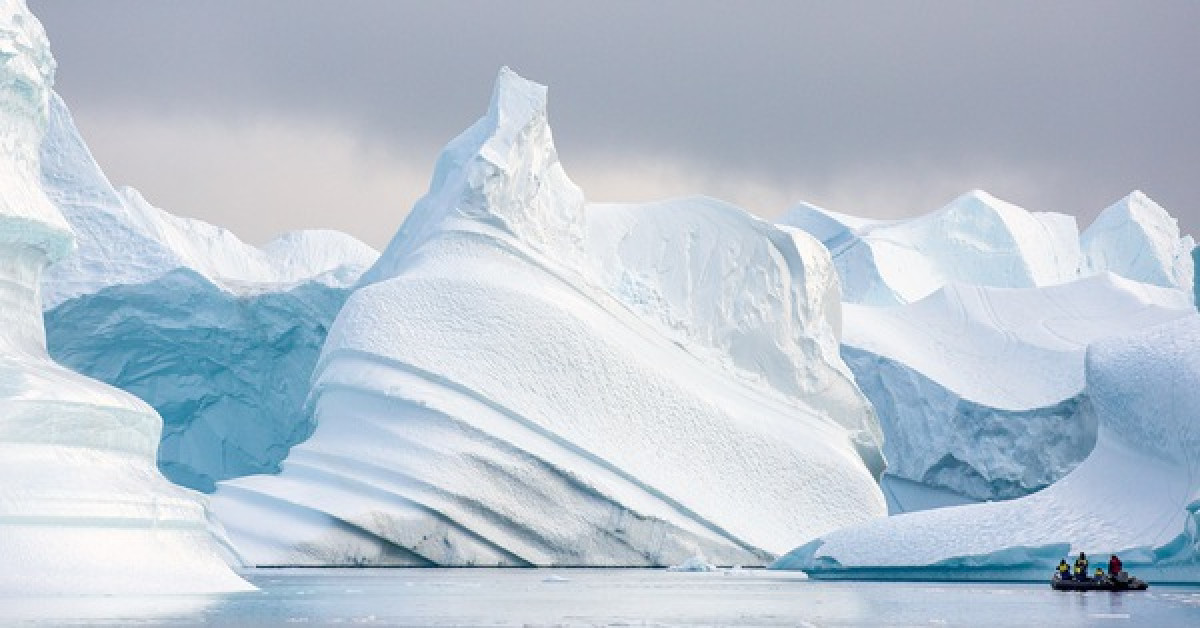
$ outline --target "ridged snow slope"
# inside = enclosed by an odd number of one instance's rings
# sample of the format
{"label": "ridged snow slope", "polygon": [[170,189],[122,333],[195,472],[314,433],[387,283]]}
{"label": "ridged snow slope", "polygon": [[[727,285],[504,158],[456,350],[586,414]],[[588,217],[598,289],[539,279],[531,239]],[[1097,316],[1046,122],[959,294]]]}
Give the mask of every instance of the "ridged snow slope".
{"label": "ridged snow slope", "polygon": [[310,377],[328,329],[356,280],[379,256],[373,249],[343,233],[318,230],[294,232],[279,237],[261,249],[245,244],[227,230],[196,220],[174,216],[149,204],[133,188],[114,189],[92,157],[62,100],[51,94],[49,130],[41,146],[42,177],[46,191],[78,235],[78,250],[47,271],[44,301],[50,355],[71,368],[132,393],[152,404],[166,421],[158,464],[171,480],[192,488],[211,492],[217,480],[277,470],[289,447],[312,432],[311,416],[302,408]]}
{"label": "ridged snow slope", "polygon": [[922,300],[906,306],[880,307],[845,304],[843,356],[875,407],[885,434],[885,455],[889,463],[884,485],[892,513],[923,508],[923,497],[910,495],[911,484],[891,481],[898,478],[974,500],[1010,499],[1039,490],[1061,478],[1087,456],[1095,442],[1095,428],[1084,392],[1084,356],[1087,345],[1195,313],[1190,296],[1180,291],[1140,283],[1107,273],[1046,288],[1006,289],[950,284]]}
{"label": "ridged snow slope", "polygon": [[836,353],[837,289],[829,256],[814,239],[775,228],[732,206],[702,198],[651,204],[589,206],[559,164],[546,118],[545,88],[503,69],[488,114],[447,146],[439,160],[429,193],[418,203],[390,246],[339,315],[322,353],[311,398],[318,423],[312,438],[292,450],[280,475],[247,477],[220,483],[213,502],[239,548],[257,564],[672,565],[699,553],[720,564],[760,564],[801,539],[885,514],[884,500],[872,475],[881,469],[879,431],[869,406]]}
{"label": "ridged snow slope", "polygon": [[162,422],[151,408],[134,397],[57,365],[46,353],[39,283],[45,266],[69,253],[73,237],[67,223],[41,189],[38,148],[47,122],[49,88],[55,67],[42,27],[21,0],[0,0],[0,183],[0,366],[0,556],[7,567],[0,576],[0,592],[6,595],[130,593],[200,593],[250,590],[251,586],[237,577],[224,561],[229,549],[213,534],[203,496],[170,484],[153,466]]}
{"label": "ridged snow slope", "polygon": [[906,514],[843,529],[802,546],[775,563],[776,568],[801,569],[816,577],[874,577],[931,579],[1046,579],[1059,560],[1082,551],[1099,558],[1118,553],[1129,571],[1149,581],[1200,582],[1200,424],[1195,420],[1200,413],[1200,351],[1200,315],[1191,315],[1128,335],[1105,338],[1088,347],[1086,362],[1086,391],[1099,424],[1095,449],[1077,469],[1045,490],[1016,500],[952,507]]}
{"label": "ridged snow slope", "polygon": [[1030,212],[978,190],[965,194],[938,211],[907,220],[875,221],[851,217],[806,204],[794,208],[780,222],[810,231],[830,249],[841,278],[843,301],[867,305],[894,305],[915,302],[949,283],[1006,288],[1032,288],[1059,284],[1107,271],[1137,281],[1192,292],[1193,272],[1189,253],[1194,244],[1190,236],[1181,237],[1174,218],[1139,191],[1107,209],[1080,237],[1074,218],[1063,214]]}

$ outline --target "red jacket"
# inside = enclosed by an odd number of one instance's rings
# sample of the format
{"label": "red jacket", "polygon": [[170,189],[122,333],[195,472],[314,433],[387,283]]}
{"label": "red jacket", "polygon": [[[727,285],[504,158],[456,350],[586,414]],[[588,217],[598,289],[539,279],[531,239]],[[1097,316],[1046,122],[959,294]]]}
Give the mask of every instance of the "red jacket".
{"label": "red jacket", "polygon": [[1108,566],[1110,574],[1115,576],[1120,572],[1122,568],[1122,564],[1118,557],[1113,556],[1110,560]]}

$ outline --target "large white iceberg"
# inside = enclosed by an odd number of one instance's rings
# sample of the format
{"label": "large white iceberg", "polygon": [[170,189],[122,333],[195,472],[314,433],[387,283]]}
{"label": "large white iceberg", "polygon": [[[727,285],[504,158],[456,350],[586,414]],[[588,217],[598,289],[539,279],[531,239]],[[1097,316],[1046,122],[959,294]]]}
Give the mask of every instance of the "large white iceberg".
{"label": "large white iceberg", "polygon": [[884,452],[890,466],[883,481],[892,513],[926,507],[929,488],[950,491],[947,496],[978,500],[1008,499],[1034,492],[1058,480],[1085,458],[1094,445],[1096,428],[1084,390],[1084,354],[1089,343],[1108,337],[1119,336],[1194,313],[1191,296],[1183,291],[1135,282],[1106,272],[1065,284],[1040,288],[1004,289],[951,283],[918,302],[903,306],[879,307],[845,304],[842,353],[863,392],[872,400],[886,437]]}
{"label": "large white iceberg", "polygon": [[1110,207],[1080,236],[1072,217],[1050,213],[1032,213],[977,189],[928,215],[888,222],[856,218],[801,204],[783,219],[820,239],[831,251],[842,285],[844,327],[842,355],[875,408],[884,431],[889,469],[882,480],[891,513],[966,502],[1017,497],[1045,487],[1070,470],[1089,452],[1096,434],[1082,392],[1084,347],[1092,341],[1137,330],[1193,311],[1191,238],[1180,234],[1174,218],[1139,191]]}
{"label": "large white iceberg", "polygon": [[0,575],[0,592],[7,594],[152,593],[225,592],[251,589],[224,562],[230,551],[212,532],[204,498],[172,484],[158,473],[153,463],[162,421],[149,406],[134,397],[59,366],[46,354],[40,295],[41,274],[46,265],[67,255],[73,246],[72,231],[40,185],[39,145],[47,123],[48,95],[55,65],[42,27],[21,0],[1,0],[0,7],[0,157],[0,378],[0,554],[6,567]]}
{"label": "large white iceberg", "polygon": [[176,483],[210,492],[217,480],[277,470],[288,449],[312,432],[311,416],[302,408],[313,368],[330,325],[356,280],[379,256],[372,248],[340,232],[315,230],[286,233],[260,249],[244,243],[231,232],[201,221],[175,216],[151,205],[133,188],[115,189],[97,165],[61,99],[51,94],[49,129],[41,145],[42,178],[46,191],[78,236],[78,249],[47,271],[43,296],[49,351],[56,360],[78,371],[132,393],[152,404],[166,421],[159,454],[159,467]]}
{"label": "large white iceberg", "polygon": [[843,529],[803,545],[773,564],[777,568],[802,569],[817,577],[858,577],[982,579],[1046,579],[1059,559],[1080,551],[1106,558],[1111,552],[1120,555],[1127,569],[1148,580],[1200,582],[1200,450],[1200,392],[1196,385],[1200,378],[1200,315],[1193,314],[1130,335],[1101,339],[1087,349],[1086,391],[1099,425],[1095,448],[1083,463],[1063,479],[1036,494],[1010,501],[958,506],[901,515]]}
{"label": "large white iceberg", "polygon": [[885,504],[874,477],[882,468],[879,431],[868,404],[836,353],[840,306],[833,267],[825,250],[806,234],[779,229],[729,205],[702,198],[643,205],[589,205],[559,164],[546,118],[545,88],[502,69],[488,114],[447,146],[439,159],[429,193],[418,203],[387,250],[339,314],[314,375],[315,434],[292,451],[279,475],[239,478],[219,484],[213,504],[238,547],[256,564],[673,565],[699,553],[720,564],[758,564],[806,538],[885,514]]}
{"label": "large white iceberg", "polygon": [[1190,292],[1193,284],[1192,237],[1181,236],[1175,219],[1138,190],[1104,211],[1081,236],[1073,216],[1049,212],[1031,212],[977,189],[967,193],[935,212],[906,220],[880,221],[850,217],[807,204],[796,206],[780,222],[809,231],[830,249],[841,278],[843,301],[867,305],[894,305],[914,302],[951,283],[1007,288],[1029,288],[1055,285],[1107,271],[1129,279]]}

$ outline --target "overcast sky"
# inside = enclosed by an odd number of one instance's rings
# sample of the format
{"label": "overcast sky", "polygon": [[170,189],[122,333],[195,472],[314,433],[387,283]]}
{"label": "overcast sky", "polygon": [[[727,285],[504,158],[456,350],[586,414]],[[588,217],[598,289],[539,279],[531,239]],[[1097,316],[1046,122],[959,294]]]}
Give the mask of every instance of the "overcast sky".
{"label": "overcast sky", "polygon": [[848,214],[884,218],[930,212],[971,188],[980,188],[1032,210],[1075,213],[1084,227],[1101,208],[1140,188],[1177,216],[1186,232],[1200,231],[1200,2],[683,2],[444,2],[263,0],[149,1],[28,0],[48,32],[59,65],[57,84],[98,160],[114,183],[134,185],[159,207],[228,227],[253,244],[294,228],[329,227],[349,232],[381,248],[425,189],[440,147],[485,113],[495,73],[504,64],[550,88],[550,117],[563,165],[592,201],[639,201],[701,192],[731,201],[770,219],[802,199]]}

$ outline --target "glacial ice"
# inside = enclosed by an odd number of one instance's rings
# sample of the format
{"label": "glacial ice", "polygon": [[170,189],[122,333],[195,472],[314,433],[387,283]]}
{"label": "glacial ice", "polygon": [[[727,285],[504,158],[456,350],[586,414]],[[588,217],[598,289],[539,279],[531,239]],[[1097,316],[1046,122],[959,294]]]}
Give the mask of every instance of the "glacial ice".
{"label": "glacial ice", "polygon": [[390,245],[339,313],[316,368],[311,398],[318,426],[309,440],[293,448],[279,475],[242,477],[220,483],[212,501],[236,545],[254,564],[673,565],[701,553],[717,564],[760,564],[804,539],[885,514],[885,504],[874,477],[881,471],[880,432],[869,405],[837,354],[840,302],[829,254],[806,233],[774,227],[722,202],[693,198],[643,205],[589,205],[558,162],[545,112],[545,88],[504,69],[499,75],[488,114],[443,150],[427,195],[419,201]]}
{"label": "glacial ice", "polygon": [[1073,468],[1090,451],[1096,433],[1082,392],[1084,348],[1089,342],[1156,324],[1193,310],[1191,238],[1180,234],[1174,218],[1139,191],[1106,209],[1080,237],[1072,217],[1050,213],[1032,213],[976,189],[925,217],[886,222],[852,217],[802,203],[782,220],[812,234],[830,248],[842,287],[844,329],[842,355],[875,408],[885,435],[885,455],[890,465],[881,482],[892,513],[973,501],[1019,497],[1047,486]]}
{"label": "glacial ice", "polygon": [[1195,244],[1190,236],[1181,236],[1174,218],[1138,190],[1109,208],[1080,236],[1074,217],[1050,212],[1030,212],[977,189],[963,195],[938,211],[906,220],[876,221],[843,215],[808,204],[800,204],[783,217],[780,222],[809,231],[831,250],[841,281],[844,302],[881,306],[914,303],[950,283],[1006,288],[1027,288],[1052,286],[1107,271],[1137,281],[1191,292],[1193,280],[1192,262],[1188,254]]}
{"label": "glacial ice", "polygon": [[1010,501],[957,506],[900,515],[840,530],[805,544],[774,563],[775,568],[804,570],[815,577],[872,577],[932,579],[1046,579],[1059,559],[1080,551],[1103,557],[1116,552],[1131,572],[1150,581],[1200,582],[1200,486],[1194,481],[1200,471],[1200,430],[1195,418],[1200,411],[1200,351],[1200,315],[1192,314],[1129,334],[1101,338],[1087,348],[1085,390],[1099,424],[1095,449],[1072,473],[1040,492]]}
{"label": "glacial ice", "polygon": [[303,408],[310,377],[329,326],[360,275],[377,259],[377,252],[352,237],[335,231],[313,230],[287,233],[259,249],[244,243],[230,232],[195,219],[174,216],[151,205],[133,188],[114,189],[93,158],[60,97],[51,94],[49,129],[40,147],[43,186],[78,236],[78,249],[47,271],[43,298],[49,351],[56,360],[82,373],[137,395],[155,407],[165,421],[158,466],[176,484],[211,492],[217,480],[255,473],[275,472],[290,447],[312,433],[311,417]]}
{"label": "glacial ice", "polygon": [[41,274],[46,265],[67,255],[74,245],[71,227],[41,188],[39,146],[47,125],[49,92],[55,65],[42,27],[21,0],[0,0],[0,135],[5,149],[0,155],[0,397],[0,554],[6,567],[0,575],[0,594],[194,593],[252,590],[225,564],[232,551],[214,532],[203,496],[170,484],[153,466],[162,422],[152,409],[133,396],[58,366],[47,356],[41,306]]}
{"label": "glacial ice", "polygon": [[920,508],[925,502],[895,499],[908,488],[898,477],[974,500],[1009,499],[1034,492],[1058,480],[1087,456],[1094,444],[1096,428],[1084,390],[1084,357],[1087,344],[1104,338],[1121,335],[1195,313],[1190,295],[1183,291],[1144,284],[1106,273],[1063,284],[1039,288],[1007,289],[951,284],[920,301],[904,306],[880,307],[845,304],[842,354],[876,411],[885,435],[884,453],[889,465],[884,482],[892,513]]}
{"label": "glacial ice", "polygon": [[1155,285],[1171,287],[1192,292],[1194,285],[1194,262],[1190,255],[1196,244],[1191,236],[1181,236],[1176,220],[1164,209],[1141,191],[1134,191],[1125,198],[1104,210],[1081,235],[1081,246],[1091,272],[1110,271],[1135,280]]}

